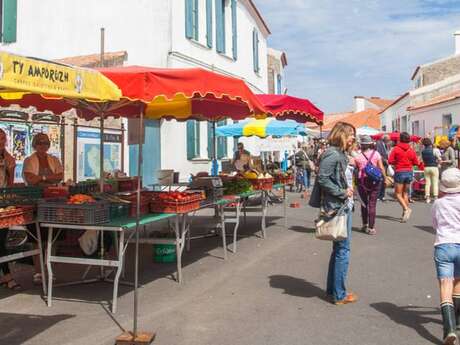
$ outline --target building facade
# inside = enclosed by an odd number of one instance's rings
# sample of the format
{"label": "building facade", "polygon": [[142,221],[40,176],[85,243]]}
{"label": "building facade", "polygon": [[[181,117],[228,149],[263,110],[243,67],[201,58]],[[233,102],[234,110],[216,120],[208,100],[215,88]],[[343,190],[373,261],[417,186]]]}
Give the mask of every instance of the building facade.
{"label": "building facade", "polygon": [[[267,41],[270,31],[252,0],[168,0],[162,1],[140,0],[129,1],[115,0],[82,0],[75,2],[52,0],[35,1],[31,0],[4,0],[2,32],[7,33],[7,40],[3,39],[1,49],[28,56],[35,56],[51,60],[97,53],[100,49],[100,27],[105,28],[105,50],[110,52],[125,51],[128,58],[124,65],[138,65],[173,68],[200,67],[219,73],[243,79],[255,93],[264,93],[268,92],[267,63]],[[163,121],[146,121],[146,132],[144,176],[152,176],[158,169],[173,169],[180,172],[182,179],[186,179],[188,174],[210,169],[210,127],[207,123],[191,121],[184,123]],[[219,139],[218,148],[219,157],[229,157],[233,148],[233,140]],[[137,147],[133,144],[129,149],[129,164],[131,174],[135,173]],[[36,24],[39,17],[40,25]],[[148,178],[147,183],[153,182]]]}

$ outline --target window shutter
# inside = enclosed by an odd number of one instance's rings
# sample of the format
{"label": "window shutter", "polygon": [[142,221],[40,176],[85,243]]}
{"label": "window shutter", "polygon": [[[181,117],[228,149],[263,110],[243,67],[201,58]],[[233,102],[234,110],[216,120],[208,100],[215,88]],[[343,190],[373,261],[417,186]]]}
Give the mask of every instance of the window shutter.
{"label": "window shutter", "polygon": [[195,145],[196,143],[196,139],[195,120],[188,120],[187,123],[186,138],[187,136],[187,159],[190,160],[196,157],[196,149]]}
{"label": "window shutter", "polygon": [[212,37],[213,27],[213,22],[212,24],[213,19],[213,15],[212,8],[213,8],[212,3],[213,0],[206,0],[206,27],[207,31],[206,35],[207,43],[207,47],[212,48],[213,41]]}
{"label": "window shutter", "polygon": [[225,53],[225,6],[224,1],[226,0],[215,0],[216,20],[216,48],[217,52],[221,53]]}
{"label": "window shutter", "polygon": [[3,0],[3,18],[2,37],[1,41],[5,43],[11,43],[16,42],[17,36],[17,0]]}
{"label": "window shutter", "polygon": [[232,22],[232,48],[233,60],[237,60],[237,10],[237,4],[236,0],[231,0],[231,4]]}
{"label": "window shutter", "polygon": [[[217,158],[219,159],[223,158],[227,156],[227,138],[225,137],[218,137],[217,140]],[[220,126],[226,125],[227,121],[225,120],[221,121],[219,121],[217,125]]]}
{"label": "window shutter", "polygon": [[192,39],[193,37],[193,1],[195,0],[185,0],[185,34],[188,39]]}
{"label": "window shutter", "polygon": [[193,38],[198,41],[199,37],[199,30],[198,28],[199,24],[198,19],[199,21],[199,13],[198,8],[199,10],[198,4],[198,0],[193,0],[193,9],[192,20],[193,26],[192,24],[193,34]]}
{"label": "window shutter", "polygon": [[256,29],[254,29],[253,34],[253,62],[254,72],[258,73],[259,71],[259,59],[258,42],[259,44],[258,35]]}
{"label": "window shutter", "polygon": [[280,94],[282,93],[282,79],[280,74],[278,74],[277,77],[277,93]]}

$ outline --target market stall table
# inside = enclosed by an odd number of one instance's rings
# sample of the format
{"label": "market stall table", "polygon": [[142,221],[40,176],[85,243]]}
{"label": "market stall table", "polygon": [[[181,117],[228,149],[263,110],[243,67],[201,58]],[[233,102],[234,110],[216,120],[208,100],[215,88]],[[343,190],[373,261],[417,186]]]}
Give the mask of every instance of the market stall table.
{"label": "market stall table", "polygon": [[[52,223],[40,223],[40,227],[48,227],[47,256],[46,261],[48,273],[48,287],[47,302],[48,306],[52,306],[53,284],[53,272],[52,263],[72,264],[76,264],[94,266],[100,266],[102,271],[104,267],[111,267],[116,268],[116,273],[113,282],[114,286],[113,288],[112,311],[115,314],[117,307],[117,302],[119,281],[123,268],[124,257],[129,240],[133,236],[136,225],[136,219],[132,218],[123,218],[114,220],[109,223],[97,225],[85,225]],[[117,252],[117,258],[113,260],[109,260],[102,257],[98,259],[75,257],[68,257],[52,255],[55,242],[54,232],[56,228],[60,231],[67,230],[108,231],[119,235],[118,241],[115,245]],[[160,221],[165,219],[174,217],[174,214],[151,214],[140,217],[139,225],[145,225]],[[65,285],[87,283],[99,281],[112,281],[108,280],[108,276],[102,274],[96,279],[84,280],[65,284]],[[125,232],[129,232],[128,239],[125,242]],[[103,252],[103,241],[101,241],[101,252]]]}

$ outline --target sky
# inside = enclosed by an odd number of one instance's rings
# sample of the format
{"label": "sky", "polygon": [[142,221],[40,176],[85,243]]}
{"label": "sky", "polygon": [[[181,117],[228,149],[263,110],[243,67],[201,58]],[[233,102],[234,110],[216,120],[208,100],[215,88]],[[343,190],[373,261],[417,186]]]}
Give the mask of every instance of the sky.
{"label": "sky", "polygon": [[288,63],[286,74],[288,94],[295,96],[308,98],[326,113],[352,110],[354,96],[376,96],[393,99],[410,89],[412,84],[410,79],[415,68],[419,65],[454,54],[455,50],[453,33],[460,29],[460,0],[264,0],[253,0],[273,33],[269,38],[269,46],[286,52]]}

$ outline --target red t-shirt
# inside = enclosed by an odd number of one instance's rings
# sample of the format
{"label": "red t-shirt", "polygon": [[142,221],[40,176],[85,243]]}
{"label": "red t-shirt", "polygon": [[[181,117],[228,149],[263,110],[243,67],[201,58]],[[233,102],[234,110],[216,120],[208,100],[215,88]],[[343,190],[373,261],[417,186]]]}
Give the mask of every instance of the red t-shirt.
{"label": "red t-shirt", "polygon": [[412,172],[414,165],[418,166],[422,171],[424,165],[419,161],[415,152],[408,143],[398,143],[393,149],[390,154],[388,161],[389,164],[394,166],[395,172]]}

